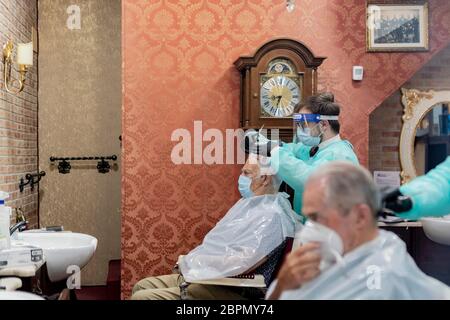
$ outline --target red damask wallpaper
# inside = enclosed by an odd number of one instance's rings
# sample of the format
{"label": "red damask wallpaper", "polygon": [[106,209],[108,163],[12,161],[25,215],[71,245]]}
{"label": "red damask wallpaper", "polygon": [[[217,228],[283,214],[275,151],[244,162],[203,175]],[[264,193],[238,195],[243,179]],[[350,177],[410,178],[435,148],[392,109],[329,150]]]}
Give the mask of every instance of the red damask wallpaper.
{"label": "red damask wallpaper", "polygon": [[[202,120],[204,129],[213,128],[237,128],[239,124],[239,77],[232,64],[239,56],[253,54],[258,47],[273,38],[288,37],[301,41],[313,50],[315,55],[329,57],[319,71],[319,90],[332,90],[343,107],[343,135],[353,143],[363,164],[367,164],[369,114],[450,40],[450,2],[446,0],[430,0],[430,51],[423,53],[366,53],[365,40],[365,0],[297,0],[297,9],[292,13],[288,13],[283,0],[123,0],[123,69],[124,95],[123,116],[124,158],[122,194],[123,211],[122,228],[122,294],[127,298],[134,283],[142,277],[169,273],[179,254],[187,252],[200,242],[204,236],[238,198],[236,183],[240,168],[232,165],[173,165],[170,157],[172,148],[171,135],[174,129],[185,128],[193,132],[193,120]],[[351,81],[352,65],[364,65],[366,78],[360,84]]]}

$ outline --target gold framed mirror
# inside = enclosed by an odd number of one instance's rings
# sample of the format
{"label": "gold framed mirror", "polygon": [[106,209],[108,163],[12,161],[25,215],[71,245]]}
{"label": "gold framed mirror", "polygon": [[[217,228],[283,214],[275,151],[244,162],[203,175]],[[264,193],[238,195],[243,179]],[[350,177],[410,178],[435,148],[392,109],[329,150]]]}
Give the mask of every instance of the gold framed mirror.
{"label": "gold framed mirror", "polygon": [[406,183],[414,178],[423,174],[438,163],[441,158],[445,159],[450,150],[450,117],[449,113],[450,99],[450,90],[434,91],[423,91],[416,89],[410,89],[402,88],[402,103],[404,107],[403,122],[400,138],[399,152],[401,168],[401,177],[402,183]]}

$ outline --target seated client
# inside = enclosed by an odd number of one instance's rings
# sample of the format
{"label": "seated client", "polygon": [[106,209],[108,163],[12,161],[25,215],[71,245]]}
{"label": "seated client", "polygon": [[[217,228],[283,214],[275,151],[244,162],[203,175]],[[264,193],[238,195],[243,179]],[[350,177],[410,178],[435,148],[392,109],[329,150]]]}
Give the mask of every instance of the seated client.
{"label": "seated client", "polygon": [[267,286],[274,275],[275,267],[284,252],[285,239],[294,236],[296,226],[299,222],[298,217],[292,209],[287,194],[278,192],[281,182],[279,178],[271,171],[270,166],[261,165],[263,158],[251,154],[242,170],[242,174],[239,180],[239,189],[242,197],[204,238],[204,242],[179,260],[179,266],[180,274],[174,274],[156,277],[151,277],[140,281],[134,286],[132,299],[139,300],[176,300],[181,299],[180,285],[184,285],[186,289],[182,298],[193,299],[246,299],[255,297],[255,290],[246,290],[242,288],[216,285],[205,285],[192,283],[187,286],[184,284],[200,280],[212,280],[254,272],[263,275]]}

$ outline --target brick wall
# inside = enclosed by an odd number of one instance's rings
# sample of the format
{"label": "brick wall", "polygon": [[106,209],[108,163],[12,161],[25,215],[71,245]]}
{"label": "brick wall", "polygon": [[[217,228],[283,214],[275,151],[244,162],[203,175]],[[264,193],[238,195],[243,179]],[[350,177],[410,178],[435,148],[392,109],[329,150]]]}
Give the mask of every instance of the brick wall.
{"label": "brick wall", "polygon": [[[369,131],[369,168],[373,171],[379,170],[388,171],[400,171],[399,149],[400,135],[402,124],[403,107],[401,101],[401,94],[399,90],[383,102],[370,116]],[[434,90],[450,90],[450,46],[443,50],[434,57],[409,80],[401,87],[408,88],[415,88],[423,90],[433,89]]]}
{"label": "brick wall", "polygon": [[[28,173],[38,171],[38,154],[37,135],[38,117],[37,113],[38,103],[38,91],[37,56],[35,52],[35,63],[28,73],[24,92],[17,95],[7,93],[3,86],[3,79],[0,84],[0,190],[8,192],[12,195],[7,204],[14,208],[22,208],[32,227],[36,227],[38,223],[38,192],[37,187],[32,193],[28,186],[23,194],[19,193],[19,180]],[[37,0],[0,0],[0,47],[11,37],[15,44],[19,42],[30,42],[32,38],[32,27],[37,27]],[[3,64],[1,63],[0,70],[3,75]],[[12,75],[16,78],[17,74]]]}

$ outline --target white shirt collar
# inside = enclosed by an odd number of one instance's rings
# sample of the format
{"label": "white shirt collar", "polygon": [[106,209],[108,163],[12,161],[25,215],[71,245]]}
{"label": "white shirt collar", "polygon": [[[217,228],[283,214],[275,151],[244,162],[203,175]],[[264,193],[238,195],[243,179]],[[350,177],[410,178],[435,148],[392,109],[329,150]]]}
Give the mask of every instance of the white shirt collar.
{"label": "white shirt collar", "polygon": [[322,149],[328,146],[333,143],[337,142],[342,141],[342,140],[339,134],[335,136],[334,137],[319,144],[319,149]]}

